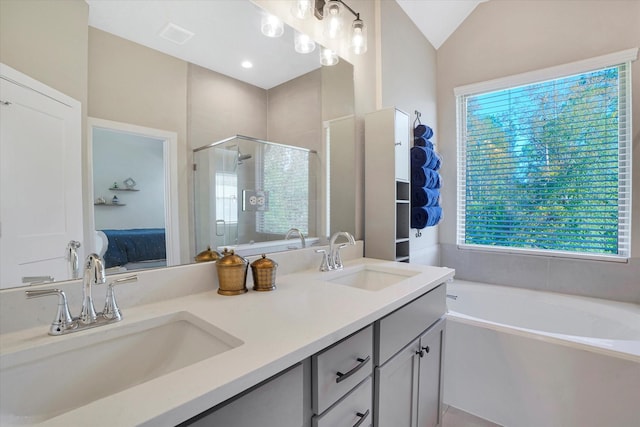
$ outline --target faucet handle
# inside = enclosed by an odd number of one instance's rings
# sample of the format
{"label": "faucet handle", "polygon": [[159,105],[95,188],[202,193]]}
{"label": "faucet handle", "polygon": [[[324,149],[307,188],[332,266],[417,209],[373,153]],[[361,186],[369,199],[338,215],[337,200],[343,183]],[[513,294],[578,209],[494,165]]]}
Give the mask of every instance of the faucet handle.
{"label": "faucet handle", "polygon": [[330,269],[328,262],[327,250],[323,249],[316,249],[315,252],[318,253],[322,253],[323,255],[322,261],[319,270],[323,272],[329,271]]}
{"label": "faucet handle", "polygon": [[50,296],[54,295],[58,296],[58,304],[56,316],[49,328],[49,335],[63,335],[66,331],[76,328],[77,324],[73,319],[70,313],[66,296],[63,290],[57,289],[44,289],[40,290],[29,290],[25,291],[26,296],[28,299],[46,296]]}
{"label": "faucet handle", "polygon": [[345,244],[341,244],[336,248],[334,256],[333,263],[335,269],[340,270],[343,268],[343,264],[340,253],[340,249],[344,248],[344,247],[348,246],[346,243]]}
{"label": "faucet handle", "polygon": [[109,283],[108,285],[104,309],[103,308],[102,316],[106,319],[111,320],[118,321],[122,319],[122,314],[118,306],[117,301],[115,295],[114,286],[116,285],[133,282],[137,281],[137,275],[132,275],[117,279]]}

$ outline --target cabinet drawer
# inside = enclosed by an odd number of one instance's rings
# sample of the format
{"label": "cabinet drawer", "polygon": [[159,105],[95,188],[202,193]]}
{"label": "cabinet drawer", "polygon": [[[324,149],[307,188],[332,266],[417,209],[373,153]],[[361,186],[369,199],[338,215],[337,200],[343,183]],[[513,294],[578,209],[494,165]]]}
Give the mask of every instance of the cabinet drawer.
{"label": "cabinet drawer", "polygon": [[320,414],[328,408],[372,373],[373,339],[373,327],[369,326],[364,329],[345,339],[325,350],[312,356],[312,406],[315,414]]}
{"label": "cabinet drawer", "polygon": [[446,310],[446,287],[444,283],[376,322],[376,333],[375,362],[376,366],[380,366],[407,344],[418,336],[443,316]]}
{"label": "cabinet drawer", "polygon": [[322,415],[312,417],[312,427],[353,427],[355,426],[368,427],[372,425],[373,414],[372,407],[372,383],[371,376],[353,391]]}

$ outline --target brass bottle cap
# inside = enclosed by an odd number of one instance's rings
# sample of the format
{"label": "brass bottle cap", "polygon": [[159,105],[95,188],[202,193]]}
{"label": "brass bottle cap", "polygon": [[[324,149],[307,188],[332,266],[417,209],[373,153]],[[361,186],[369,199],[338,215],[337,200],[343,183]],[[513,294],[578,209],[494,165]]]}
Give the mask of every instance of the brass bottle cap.
{"label": "brass bottle cap", "polygon": [[230,251],[225,247],[222,258],[218,259],[216,262],[219,266],[230,267],[237,265],[247,265],[248,261],[244,258],[240,256],[235,254],[233,250]]}
{"label": "brass bottle cap", "polygon": [[263,269],[272,269],[277,267],[278,265],[276,262],[270,259],[266,258],[266,254],[262,254],[260,258],[254,261],[251,265],[252,268]]}
{"label": "brass bottle cap", "polygon": [[202,262],[215,261],[222,257],[221,256],[217,251],[215,251],[211,250],[210,246],[207,246],[207,250],[203,251],[196,255],[195,260],[197,262]]}

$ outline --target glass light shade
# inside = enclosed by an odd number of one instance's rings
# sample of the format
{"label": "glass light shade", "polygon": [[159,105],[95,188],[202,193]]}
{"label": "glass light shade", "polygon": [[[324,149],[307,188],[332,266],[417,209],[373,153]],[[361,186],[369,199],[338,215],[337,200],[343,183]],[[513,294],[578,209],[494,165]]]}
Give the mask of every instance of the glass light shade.
{"label": "glass light shade", "polygon": [[313,0],[295,0],[292,5],[291,10],[292,15],[299,19],[306,19],[310,17],[313,13],[313,4],[314,4]]}
{"label": "glass light shade", "polygon": [[284,25],[282,21],[278,18],[272,15],[266,15],[262,17],[261,24],[261,29],[262,33],[266,36],[275,38],[283,35],[284,31]]}
{"label": "glass light shade", "polygon": [[323,19],[324,35],[330,39],[337,39],[342,35],[343,19],[344,14],[342,4],[336,0],[330,0],[325,3],[323,11]]}
{"label": "glass light shade", "polygon": [[367,51],[367,30],[366,26],[362,20],[357,19],[353,21],[351,30],[351,34],[350,47],[354,54],[358,55],[363,54]]}
{"label": "glass light shade", "polygon": [[336,52],[335,52],[330,49],[326,48],[322,48],[320,51],[320,63],[324,66],[331,66],[335,65],[339,62],[339,58]]}
{"label": "glass light shade", "polygon": [[299,32],[295,32],[294,41],[295,51],[304,54],[309,53],[314,51],[316,46],[315,41],[305,34]]}

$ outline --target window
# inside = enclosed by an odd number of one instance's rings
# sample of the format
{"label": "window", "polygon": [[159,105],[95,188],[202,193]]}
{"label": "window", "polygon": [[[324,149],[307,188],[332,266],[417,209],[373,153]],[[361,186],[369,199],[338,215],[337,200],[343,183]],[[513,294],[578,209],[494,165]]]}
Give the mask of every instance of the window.
{"label": "window", "polygon": [[456,89],[458,110],[458,198],[457,238],[459,247],[476,248],[564,256],[593,257],[624,260],[629,257],[630,243],[631,148],[631,118],[630,61],[637,56],[637,48],[628,51],[554,68]]}
{"label": "window", "polygon": [[263,163],[261,174],[262,188],[269,193],[269,210],[257,212],[257,232],[272,234],[284,234],[291,228],[297,228],[305,235],[309,236],[309,153],[305,150],[294,149],[290,147],[275,145],[266,145],[261,148]]}
{"label": "window", "polygon": [[238,181],[237,174],[224,172],[215,172],[215,198],[216,220],[224,220],[224,224],[237,224],[238,220]]}

